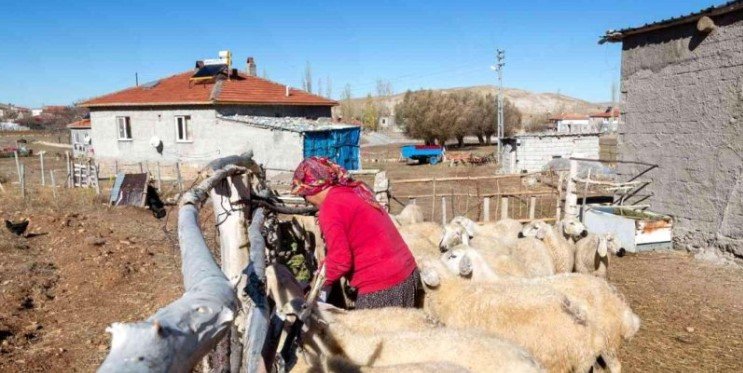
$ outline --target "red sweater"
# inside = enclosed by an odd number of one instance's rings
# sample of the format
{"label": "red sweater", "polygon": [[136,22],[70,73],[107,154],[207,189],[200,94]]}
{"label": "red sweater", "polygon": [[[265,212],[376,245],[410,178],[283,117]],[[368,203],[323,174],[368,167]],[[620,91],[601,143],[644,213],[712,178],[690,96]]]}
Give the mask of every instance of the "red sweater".
{"label": "red sweater", "polygon": [[350,272],[350,283],[362,294],[388,289],[403,282],[417,267],[413,256],[386,212],[375,208],[355,194],[351,188],[335,186],[331,189],[319,209],[319,224],[325,240],[327,249],[326,263],[326,285],[330,285],[344,275]]}

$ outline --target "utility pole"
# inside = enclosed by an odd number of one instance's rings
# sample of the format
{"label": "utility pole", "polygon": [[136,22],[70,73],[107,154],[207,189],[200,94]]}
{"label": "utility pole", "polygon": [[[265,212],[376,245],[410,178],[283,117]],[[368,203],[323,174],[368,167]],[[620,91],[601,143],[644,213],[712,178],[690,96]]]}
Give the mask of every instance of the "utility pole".
{"label": "utility pole", "polygon": [[502,77],[503,77],[503,68],[505,64],[505,51],[501,49],[496,49],[496,64],[490,67],[498,73],[498,83],[497,106],[497,138],[498,136],[497,156],[499,164],[499,168],[502,158],[502,140],[504,136],[504,114],[503,110],[504,105]]}

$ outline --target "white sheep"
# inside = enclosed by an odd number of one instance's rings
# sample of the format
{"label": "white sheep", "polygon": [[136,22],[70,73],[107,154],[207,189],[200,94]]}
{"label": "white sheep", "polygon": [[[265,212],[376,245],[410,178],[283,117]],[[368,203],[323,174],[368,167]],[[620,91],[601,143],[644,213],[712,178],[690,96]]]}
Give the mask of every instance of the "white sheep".
{"label": "white sheep", "polygon": [[505,244],[509,245],[518,238],[518,235],[523,225],[514,219],[502,219],[495,222],[477,223],[467,217],[457,216],[452,219],[450,223],[462,225],[467,230],[471,237],[478,235],[496,238]]}
{"label": "white sheep", "polygon": [[417,260],[424,259],[439,257],[440,252],[437,246],[427,238],[420,234],[411,232],[401,232],[401,236],[413,255]]}
{"label": "white sheep", "polygon": [[325,359],[322,364],[322,369],[318,370],[312,370],[312,372],[325,373],[396,373],[400,372],[411,373],[428,373],[432,372],[441,373],[465,373],[471,371],[464,366],[442,361],[402,364],[379,367],[364,367],[353,363],[347,359],[337,356],[332,356]]}
{"label": "white sheep", "polygon": [[[509,255],[498,255],[485,251],[477,250],[465,245],[459,245],[441,255],[441,260],[451,272],[466,276],[470,273],[474,276],[478,277],[477,281],[492,281],[506,277],[526,277],[526,273],[523,267]],[[478,266],[477,269],[468,268],[471,266]]]}
{"label": "white sheep", "polygon": [[590,234],[576,242],[575,261],[575,272],[590,274],[603,278],[607,278],[610,258],[610,254],[617,254],[619,250],[618,241],[610,234],[600,235]]}
{"label": "white sheep", "polygon": [[573,270],[575,258],[575,248],[573,244],[563,237],[563,236],[558,230],[541,220],[535,220],[530,223],[525,225],[522,230],[520,236],[525,237],[534,237],[544,242],[551,256],[554,267],[555,273],[572,272]]}
{"label": "white sheep", "polygon": [[393,220],[400,226],[404,226],[423,222],[424,220],[422,209],[417,205],[413,204],[409,204],[404,207],[402,211],[398,214],[393,216]]}
{"label": "white sheep", "polygon": [[556,222],[555,225],[556,230],[561,233],[563,237],[571,242],[575,242],[588,234],[588,232],[584,224],[574,217],[566,217],[561,220]]}
{"label": "white sheep", "polygon": [[509,286],[465,281],[448,274],[443,264],[437,261],[427,261],[421,267],[421,277],[426,288],[425,309],[446,326],[478,329],[523,347],[537,359],[543,367],[552,372],[588,372],[600,354],[605,349],[605,341],[587,317],[586,310],[569,297],[556,291],[552,287],[529,283],[525,280],[509,281]]}
{"label": "white sheep", "polygon": [[510,247],[505,244],[500,240],[490,236],[474,233],[463,225],[457,222],[453,222],[446,225],[443,230],[443,234],[439,244],[439,249],[443,252],[449,250],[458,245],[465,245],[486,251],[490,251],[500,255],[506,255],[510,253]]}
{"label": "white sheep", "polygon": [[525,237],[516,240],[511,248],[510,255],[524,269],[525,277],[531,278],[536,277],[543,277],[555,274],[555,269],[551,254],[546,244],[540,240],[532,237]]}
{"label": "white sheep", "polygon": [[398,228],[400,233],[412,233],[420,235],[427,239],[434,244],[437,245],[443,235],[443,230],[442,226],[436,223],[430,222],[418,222],[420,223],[409,224]]}
{"label": "white sheep", "polygon": [[617,355],[621,342],[631,339],[640,328],[640,319],[616,290],[604,280],[593,276],[581,274],[564,274],[529,280],[518,279],[495,276],[485,261],[475,253],[470,252],[454,257],[446,254],[442,255],[442,260],[450,273],[471,279],[472,282],[491,283],[503,288],[509,288],[518,283],[522,285],[548,286],[567,296],[586,310],[591,323],[606,340],[601,356],[611,372],[619,372],[622,367]]}

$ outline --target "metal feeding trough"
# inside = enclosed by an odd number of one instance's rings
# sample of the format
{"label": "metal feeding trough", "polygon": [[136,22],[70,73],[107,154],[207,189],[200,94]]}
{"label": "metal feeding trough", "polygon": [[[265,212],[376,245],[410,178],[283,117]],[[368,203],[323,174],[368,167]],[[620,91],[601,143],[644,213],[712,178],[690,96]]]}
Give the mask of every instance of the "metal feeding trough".
{"label": "metal feeding trough", "polygon": [[620,242],[620,247],[629,252],[636,252],[672,248],[672,232],[673,220],[671,216],[619,206],[591,206],[584,212],[583,221],[589,232],[598,234],[611,233]]}

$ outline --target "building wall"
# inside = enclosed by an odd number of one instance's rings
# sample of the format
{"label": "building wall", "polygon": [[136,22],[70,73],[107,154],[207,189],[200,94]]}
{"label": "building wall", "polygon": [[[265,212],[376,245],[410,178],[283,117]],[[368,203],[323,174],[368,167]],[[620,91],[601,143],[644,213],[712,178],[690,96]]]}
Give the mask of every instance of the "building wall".
{"label": "building wall", "polygon": [[89,154],[88,150],[92,148],[92,145],[88,145],[85,141],[86,136],[90,136],[91,130],[89,129],[70,129],[70,133],[71,143],[73,151],[73,157],[77,158],[80,157],[91,156],[95,156],[91,151]]}
{"label": "building wall", "polygon": [[249,106],[241,105],[221,105],[216,108],[221,115],[247,115],[273,117],[295,117],[316,119],[322,117],[331,118],[331,106],[310,106],[288,105],[262,105],[264,106],[254,105]]}
{"label": "building wall", "polygon": [[[180,161],[184,174],[189,175],[200,169],[213,159],[225,156],[239,154],[252,149],[258,162],[270,168],[293,170],[302,158],[302,135],[294,132],[268,130],[217,118],[215,110],[195,107],[181,109],[133,109],[116,111],[106,110],[96,110],[91,112],[91,135],[97,162],[101,165],[100,175],[104,177],[113,173],[118,160],[120,169],[139,162],[146,162],[151,166],[157,162],[166,167]],[[175,118],[179,115],[190,115],[192,142],[176,142],[176,129]],[[119,141],[116,116],[130,116],[132,136],[132,141]],[[163,144],[161,155],[149,142],[153,136],[159,137]]]}
{"label": "building wall", "polygon": [[[504,158],[504,165],[509,165],[508,171],[512,173],[529,172],[541,171],[546,164],[556,157],[561,157],[566,158],[574,155],[587,158],[598,159],[599,155],[599,138],[598,134],[585,134],[587,135],[555,136],[557,135],[535,136],[520,136],[517,138],[515,155],[508,155]],[[515,156],[515,166],[511,168],[514,164],[508,157]]]}
{"label": "building wall", "polygon": [[[719,28],[705,37],[697,32],[693,23],[630,37],[624,40],[622,58],[622,87],[625,115],[619,138],[620,155],[623,160],[657,163],[660,167],[648,175],[654,182],[646,189],[654,194],[650,201],[654,210],[673,215],[676,220],[675,231],[676,243],[684,248],[717,247],[743,256],[743,130],[743,10],[713,18]],[[639,168],[625,165],[622,171],[637,172]]]}

